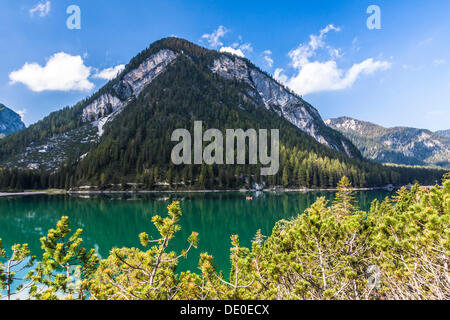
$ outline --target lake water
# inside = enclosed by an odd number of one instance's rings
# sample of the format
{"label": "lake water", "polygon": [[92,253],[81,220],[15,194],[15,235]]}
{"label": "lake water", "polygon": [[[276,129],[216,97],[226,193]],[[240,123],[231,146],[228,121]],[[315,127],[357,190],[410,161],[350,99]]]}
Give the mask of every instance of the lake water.
{"label": "lake water", "polygon": [[[137,236],[144,231],[156,237],[155,230],[151,221],[152,216],[156,214],[164,216],[171,201],[180,201],[183,214],[180,223],[182,227],[170,248],[177,250],[187,247],[186,240],[193,230],[199,233],[199,248],[191,251],[187,259],[182,259],[179,265],[180,272],[189,269],[196,272],[200,252],[207,252],[214,256],[217,266],[224,271],[229,270],[230,235],[239,234],[242,245],[249,246],[258,228],[265,235],[269,235],[276,221],[293,217],[301,213],[307,208],[321,195],[331,200],[334,196],[334,192],[282,193],[235,193],[152,194],[76,195],[46,195],[20,196],[0,198],[0,236],[6,249],[15,243],[28,243],[33,254],[39,258],[42,254],[39,238],[46,235],[48,229],[53,228],[61,217],[65,215],[70,218],[72,230],[79,228],[84,229],[83,238],[85,247],[95,249],[102,258],[106,258],[112,247],[141,247]],[[373,199],[383,199],[391,194],[386,191],[361,191],[356,194],[361,209],[368,209]],[[253,201],[245,200],[248,195],[253,196]]]}

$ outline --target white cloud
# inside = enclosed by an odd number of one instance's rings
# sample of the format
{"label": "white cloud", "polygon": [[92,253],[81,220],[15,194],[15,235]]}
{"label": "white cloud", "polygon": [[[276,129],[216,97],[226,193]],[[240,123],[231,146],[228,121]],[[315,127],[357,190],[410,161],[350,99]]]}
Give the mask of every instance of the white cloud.
{"label": "white cloud", "polygon": [[221,47],[220,50],[220,52],[225,52],[233,54],[240,57],[245,57],[245,56],[242,50],[238,48],[239,49],[235,49],[231,47]]}
{"label": "white cloud", "polygon": [[277,68],[274,73],[273,77],[281,83],[286,84],[287,84],[288,80],[288,78],[284,73],[284,69],[280,68]]}
{"label": "white cloud", "polygon": [[221,40],[230,30],[222,25],[220,25],[217,29],[210,34],[203,34],[201,38],[200,42],[204,39],[208,41],[209,46],[213,48],[219,48],[220,46],[219,52],[227,52],[235,55],[241,57],[245,57],[245,52],[249,53],[253,52],[253,46],[249,43],[239,44],[242,40],[242,36],[238,36],[238,41],[233,43],[230,45],[225,45]]}
{"label": "white cloud", "polygon": [[355,37],[352,41],[352,51],[357,52],[359,52],[361,48],[360,48],[358,44],[359,42],[359,41],[358,37]]}
{"label": "white cloud", "polygon": [[271,58],[272,52],[269,50],[265,50],[264,53],[264,57],[263,57],[267,64],[270,69],[273,65],[274,61],[272,57]]}
{"label": "white cloud", "polygon": [[[305,63],[309,62],[309,59],[315,55],[317,50],[325,47],[324,39],[327,33],[333,30],[334,31],[339,32],[341,28],[338,28],[333,25],[329,25],[321,30],[319,35],[310,35],[310,40],[308,44],[300,44],[296,49],[289,51],[289,56],[292,61],[292,66],[295,68],[301,67]],[[332,47],[327,46],[329,53]]]}
{"label": "white cloud", "polygon": [[344,55],[343,54],[341,49],[338,49],[327,46],[328,52],[329,50],[329,55],[334,59],[340,58]]}
{"label": "white cloud", "polygon": [[250,43],[246,43],[239,46],[239,48],[240,50],[249,52],[253,52],[253,49]]}
{"label": "white cloud", "polygon": [[[372,58],[367,59],[360,63],[354,64],[351,68],[346,71],[339,68],[335,60],[341,56],[341,50],[333,48],[325,44],[324,40],[327,33],[331,31],[340,31],[340,29],[332,25],[328,25],[327,27],[321,30],[319,35],[311,35],[309,43],[305,44],[300,44],[296,49],[289,51],[289,56],[291,60],[291,67],[295,70],[293,76],[289,77],[285,74],[283,69],[277,68],[274,74],[274,78],[286,85],[299,94],[303,95],[313,93],[324,91],[342,90],[352,86],[360,75],[369,75],[381,70],[385,70],[391,67],[391,63],[386,61],[376,61]],[[311,61],[319,49],[327,50],[329,57],[327,61]]]}
{"label": "white cloud", "polygon": [[59,52],[49,58],[45,66],[42,66],[37,63],[26,63],[21,69],[11,72],[9,76],[11,84],[20,83],[25,85],[34,92],[40,92],[49,90],[60,91],[69,91],[73,90],[82,91],[89,91],[94,88],[94,84],[88,80],[91,73],[91,68],[84,65],[83,59],[79,56],[73,56],[63,52]]}
{"label": "white cloud", "polygon": [[341,31],[341,29],[331,24],[321,30],[319,35],[310,35],[310,40],[309,44],[312,50],[316,50],[319,48],[324,46],[324,39],[326,34],[331,31],[335,31],[337,32]]}
{"label": "white cloud", "polygon": [[229,46],[227,46],[221,47],[219,51],[222,52],[227,52],[236,55],[240,57],[245,57],[245,53],[244,52],[250,53],[253,52],[253,49],[250,43],[240,44],[238,42],[234,42],[231,47]]}
{"label": "white cloud", "polygon": [[22,121],[24,121],[24,118],[27,112],[27,110],[25,109],[21,110],[12,110],[20,116]]}
{"label": "white cloud", "polygon": [[118,65],[115,67],[107,68],[100,71],[96,73],[93,77],[94,78],[107,80],[111,80],[113,79],[125,69],[125,65],[123,64],[119,65]]}
{"label": "white cloud", "polygon": [[220,46],[223,46],[223,44],[220,40],[221,38],[225,36],[225,35],[229,30],[222,25],[220,25],[217,30],[214,31],[210,34],[206,34],[202,35],[202,39],[206,39],[210,46],[216,48]]}
{"label": "white cloud", "polygon": [[49,1],[45,1],[47,2],[40,2],[32,8],[29,11],[29,13],[32,17],[37,12],[40,17],[44,17],[46,16],[50,13],[51,7],[51,2]]}

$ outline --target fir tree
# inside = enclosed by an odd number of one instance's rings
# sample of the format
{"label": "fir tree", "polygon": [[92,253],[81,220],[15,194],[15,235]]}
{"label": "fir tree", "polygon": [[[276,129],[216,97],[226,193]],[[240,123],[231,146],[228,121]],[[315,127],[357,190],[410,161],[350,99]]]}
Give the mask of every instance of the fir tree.
{"label": "fir tree", "polygon": [[355,197],[355,193],[349,180],[345,175],[339,182],[337,187],[338,191],[333,202],[333,212],[339,217],[352,214],[357,209]]}

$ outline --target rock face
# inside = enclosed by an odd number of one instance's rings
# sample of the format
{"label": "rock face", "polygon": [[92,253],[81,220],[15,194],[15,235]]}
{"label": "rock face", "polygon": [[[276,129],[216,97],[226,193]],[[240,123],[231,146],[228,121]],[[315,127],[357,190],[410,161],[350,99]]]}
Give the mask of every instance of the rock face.
{"label": "rock face", "polygon": [[126,74],[121,82],[115,88],[116,91],[121,99],[126,99],[133,95],[138,96],[143,89],[149,84],[159,75],[160,75],[171,62],[177,58],[177,54],[172,51],[167,49],[163,49],[146,60],[137,68]]}
{"label": "rock face", "polygon": [[25,125],[22,121],[20,116],[16,113],[2,104],[0,104],[0,138],[18,131],[25,129]]}
{"label": "rock face", "polygon": [[264,105],[267,109],[272,110],[280,116],[285,118],[291,123],[314,138],[319,142],[336,150],[344,151],[347,155],[352,156],[348,143],[342,140],[338,141],[334,138],[321,133],[319,130],[325,126],[319,112],[305,101],[289,91],[275,80],[262,72],[249,66],[244,59],[236,57],[231,57],[225,54],[215,60],[211,70],[219,75],[228,79],[235,79],[247,83],[251,88],[249,93],[254,99],[254,103]]}
{"label": "rock face", "polygon": [[83,121],[95,121],[111,113],[116,110],[122,103],[120,99],[110,94],[104,94],[96,100],[84,108],[82,116]]}
{"label": "rock face", "polygon": [[142,63],[135,69],[129,72],[123,76],[122,80],[117,83],[113,88],[113,92],[104,94],[95,100],[83,109],[82,120],[85,122],[91,122],[98,127],[100,137],[103,133],[103,126],[114,118],[114,116],[120,113],[128,100],[132,97],[137,97],[145,87],[151,83],[156,77],[162,73],[165,69],[178,56],[173,51],[165,49],[151,56]]}
{"label": "rock face", "polygon": [[446,168],[450,168],[450,139],[442,135],[424,129],[420,129],[403,127],[385,128],[375,124],[354,119],[347,117],[336,118],[325,121],[327,125],[339,131],[349,138],[360,150],[365,157],[384,163],[389,163],[415,165],[429,165],[440,166]]}

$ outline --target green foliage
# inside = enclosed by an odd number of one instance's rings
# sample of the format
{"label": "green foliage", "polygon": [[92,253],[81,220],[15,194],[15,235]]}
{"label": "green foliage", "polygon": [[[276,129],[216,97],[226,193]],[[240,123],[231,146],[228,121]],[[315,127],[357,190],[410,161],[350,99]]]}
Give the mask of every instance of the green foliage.
{"label": "green foliage", "polygon": [[[17,274],[32,267],[35,258],[30,256],[30,251],[27,244],[16,244],[11,247],[11,256],[7,255],[6,251],[3,247],[1,237],[0,240],[0,290],[6,290],[5,291],[6,299],[9,301],[29,287],[30,283],[26,283],[24,278],[19,278]],[[14,291],[12,288],[14,281],[23,281]],[[1,291],[0,292],[1,297]]]}
{"label": "green foliage", "polygon": [[352,214],[356,209],[355,202],[355,193],[349,180],[345,175],[338,183],[338,191],[335,198],[333,202],[333,211],[336,216],[340,217]]}
{"label": "green foliage", "polygon": [[369,247],[365,242],[367,235],[365,231],[364,213],[358,213],[341,217],[333,214],[333,209],[327,206],[327,201],[323,198],[319,198],[315,204],[303,214],[291,221],[282,221],[278,223],[263,247],[262,266],[269,271],[266,277],[266,284],[270,289],[270,297],[280,299],[360,299],[364,297],[365,285],[363,278],[365,265],[364,260],[367,256]]}
{"label": "green foliage", "polygon": [[36,299],[53,300],[63,297],[67,299],[77,299],[82,300],[88,298],[89,294],[89,281],[96,269],[98,262],[98,258],[93,248],[88,251],[82,247],[82,230],[78,229],[74,234],[70,235],[71,231],[68,217],[64,217],[58,222],[55,229],[49,230],[47,237],[41,238],[41,247],[44,252],[42,257],[34,271],[28,276],[33,282],[30,292],[30,296]]}
{"label": "green foliage", "polygon": [[374,204],[369,215],[374,229],[372,235],[374,246],[374,255],[383,273],[383,286],[380,294],[397,299],[450,299],[450,281],[448,267],[448,262],[450,251],[450,180],[445,180],[443,190],[436,187],[430,190],[424,189],[416,185],[409,191],[402,189],[394,199],[394,205],[388,200],[381,204]]}
{"label": "green foliage", "polygon": [[134,248],[113,249],[109,257],[101,262],[91,286],[92,299],[100,299],[117,300],[121,299],[130,300],[137,299],[141,300],[156,299],[174,299],[178,293],[180,280],[175,272],[179,259],[186,256],[192,247],[197,247],[198,239],[198,234],[193,232],[187,240],[189,244],[188,248],[179,254],[167,251],[170,241],[180,229],[178,222],[181,216],[181,210],[178,201],[168,206],[168,216],[164,218],[157,215],[152,218],[152,222],[160,235],[160,239],[151,239],[147,233],[141,233],[139,237],[142,245],[146,247],[150,244],[155,244],[146,251]]}
{"label": "green foliage", "polygon": [[[224,277],[223,272],[217,270],[214,264],[213,257],[206,253],[201,254],[199,264],[199,268],[202,276],[197,279],[196,290],[202,290],[195,295],[202,296],[202,299],[211,299],[220,300],[229,299],[233,300],[246,299],[255,299],[254,293],[259,291],[261,287],[254,271],[256,266],[253,262],[251,251],[247,248],[240,246],[238,235],[233,235],[231,238],[230,258],[231,268],[228,278]],[[181,298],[188,298],[192,295],[188,292]]]}

